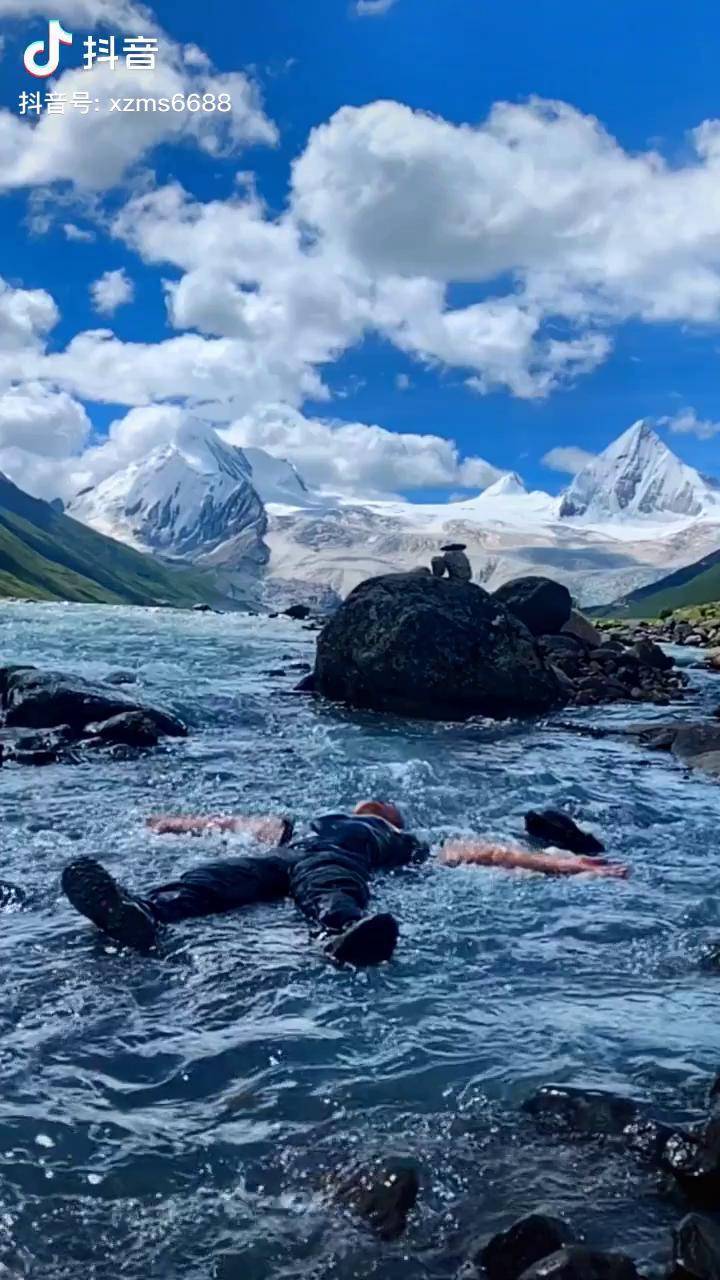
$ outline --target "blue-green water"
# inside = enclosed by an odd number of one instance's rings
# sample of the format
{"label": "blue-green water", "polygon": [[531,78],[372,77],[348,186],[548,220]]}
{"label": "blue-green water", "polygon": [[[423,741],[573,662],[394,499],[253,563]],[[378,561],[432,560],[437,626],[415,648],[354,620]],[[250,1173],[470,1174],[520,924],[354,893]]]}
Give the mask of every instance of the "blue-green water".
{"label": "blue-green water", "polygon": [[[130,609],[0,605],[0,661],[26,661],[101,676],[116,668],[138,670],[142,691],[177,708],[191,723],[193,736],[170,751],[134,760],[0,772],[2,875],[35,894],[32,910],[0,915],[0,1260],[12,1275],[92,1280],[351,1280],[438,1280],[455,1275],[466,1242],[539,1205],[567,1215],[598,1246],[622,1246],[651,1267],[664,1261],[683,1204],[658,1188],[657,1177],[615,1149],[539,1137],[517,1109],[525,1094],[548,1080],[603,1086],[651,1098],[679,1117],[699,1113],[720,1058],[717,1011],[720,981],[697,966],[701,948],[720,933],[719,793],[715,785],[619,741],[582,739],[543,725],[422,725],[349,714],[286,695],[297,676],[271,680],[265,671],[311,658],[314,636],[291,622]],[[168,958],[157,960],[116,953],[73,913],[58,893],[61,867],[80,852],[101,857],[133,886],[150,886],[223,849],[222,841],[150,837],[143,819],[155,811],[278,810],[304,818],[378,792],[397,799],[415,826],[437,838],[458,831],[517,837],[529,806],[564,805],[602,831],[612,855],[632,865],[631,881],[556,880],[477,869],[426,868],[375,883],[376,899],[402,919],[402,941],[393,965],[362,974],[334,971],[313,948],[291,903],[188,924],[174,932]],[[423,1166],[424,1188],[406,1238],[383,1245],[325,1198],[328,1172],[347,1159],[379,1152],[410,1154]],[[714,706],[720,686],[698,674],[694,703]],[[581,714],[588,721],[623,720],[625,709]]]}

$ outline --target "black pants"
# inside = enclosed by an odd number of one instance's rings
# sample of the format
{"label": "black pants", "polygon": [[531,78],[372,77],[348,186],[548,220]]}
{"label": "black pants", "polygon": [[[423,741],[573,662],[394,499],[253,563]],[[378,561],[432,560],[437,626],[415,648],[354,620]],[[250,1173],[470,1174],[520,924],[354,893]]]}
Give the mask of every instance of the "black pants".
{"label": "black pants", "polygon": [[169,924],[188,919],[229,912],[253,905],[277,901],[291,895],[301,912],[311,924],[333,933],[340,932],[364,916],[369,902],[370,863],[367,855],[309,842],[311,847],[279,850],[271,854],[205,864],[185,873],[179,880],[152,890],[144,899],[158,921]]}

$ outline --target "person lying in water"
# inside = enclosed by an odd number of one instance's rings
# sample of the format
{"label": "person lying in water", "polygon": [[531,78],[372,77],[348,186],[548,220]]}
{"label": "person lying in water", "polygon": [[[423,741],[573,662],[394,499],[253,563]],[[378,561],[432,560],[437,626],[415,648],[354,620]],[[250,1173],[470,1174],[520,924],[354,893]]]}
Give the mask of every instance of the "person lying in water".
{"label": "person lying in water", "polygon": [[[157,948],[163,929],[169,924],[292,897],[314,931],[324,937],[326,954],[335,962],[365,967],[391,959],[398,941],[399,927],[392,914],[369,914],[371,874],[393,870],[424,860],[430,852],[425,844],[405,829],[404,818],[396,806],[378,800],[359,803],[351,815],[333,814],[315,820],[308,835],[295,840],[289,819],[223,818],[221,828],[216,818],[186,820],[171,830],[215,829],[240,831],[276,841],[276,848],[262,854],[204,864],[143,895],[130,893],[97,861],[85,857],[71,863],[63,872],[62,888],[74,908],[119,943],[146,952]],[[463,863],[564,874],[627,875],[626,869],[600,860],[530,853],[475,841],[457,840],[448,842],[440,852],[440,862],[453,867]],[[167,831],[169,819],[150,820],[152,829]]]}

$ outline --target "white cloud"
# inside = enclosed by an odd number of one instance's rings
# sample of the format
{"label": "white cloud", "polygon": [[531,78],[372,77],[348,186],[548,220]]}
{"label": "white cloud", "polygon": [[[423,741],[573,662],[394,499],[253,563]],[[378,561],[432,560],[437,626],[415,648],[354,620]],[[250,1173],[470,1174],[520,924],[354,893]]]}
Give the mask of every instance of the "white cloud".
{"label": "white cloud", "polygon": [[375,425],[311,419],[285,405],[273,405],[251,413],[233,423],[220,433],[233,444],[265,448],[273,454],[287,458],[296,465],[309,484],[335,492],[363,496],[429,488],[485,488],[503,473],[480,458],[463,459],[453,441],[430,434],[400,434]]}
{"label": "white cloud", "polygon": [[372,17],[373,16],[381,16],[388,12],[397,2],[397,0],[356,0],[356,13],[360,16]]}
{"label": "white cloud", "polygon": [[400,373],[396,376],[395,383],[396,389],[400,391],[406,391],[412,388],[412,382],[408,374],[404,373]]}
{"label": "white cloud", "polygon": [[91,425],[84,407],[66,393],[53,391],[38,383],[26,383],[0,392],[0,470],[36,496],[50,498],[60,495],[68,459],[82,450],[90,435]]}
{"label": "white cloud", "polygon": [[708,440],[720,433],[720,422],[699,418],[694,408],[688,407],[671,416],[659,418],[659,425],[666,427],[673,433],[678,434],[693,435],[701,440]]}
{"label": "white cloud", "polygon": [[111,315],[120,307],[134,301],[135,289],[133,282],[123,268],[112,271],[107,271],[90,285],[89,289],[95,311],[102,314]]}
{"label": "white cloud", "polygon": [[84,243],[93,242],[96,238],[94,232],[88,229],[82,228],[73,223],[64,223],[62,229],[67,239],[72,242]]}
{"label": "white cloud", "polygon": [[[71,103],[78,92],[99,100],[101,109],[86,115],[77,108],[53,115],[45,113],[34,123],[11,110],[0,111],[0,188],[11,189],[67,181],[80,191],[101,191],[116,185],[142,158],[160,144],[189,142],[211,155],[230,154],[247,144],[275,145],[277,130],[264,113],[256,84],[242,71],[219,73],[199,58],[196,46],[189,46],[187,60],[183,49],[157,27],[147,9],[119,0],[66,0],[52,11],[67,23],[75,21],[132,30],[136,34],[158,31],[159,51],[155,70],[128,69],[122,59],[115,68],[97,63],[91,70],[73,69],[62,73],[51,86]],[[153,100],[207,94],[228,95],[230,111],[153,110]],[[0,0],[0,14],[29,16],[25,0]],[[111,110],[111,99],[140,99],[149,106],[129,112]],[[46,12],[33,3],[29,13]]]}
{"label": "white cloud", "polygon": [[40,349],[44,336],[57,324],[59,313],[53,298],[44,290],[27,290],[13,287],[0,277],[0,350],[3,354],[19,352],[24,353]]}
{"label": "white cloud", "polygon": [[553,448],[544,455],[542,459],[543,464],[553,470],[572,475],[576,475],[596,459],[596,455],[578,446],[558,446]]}

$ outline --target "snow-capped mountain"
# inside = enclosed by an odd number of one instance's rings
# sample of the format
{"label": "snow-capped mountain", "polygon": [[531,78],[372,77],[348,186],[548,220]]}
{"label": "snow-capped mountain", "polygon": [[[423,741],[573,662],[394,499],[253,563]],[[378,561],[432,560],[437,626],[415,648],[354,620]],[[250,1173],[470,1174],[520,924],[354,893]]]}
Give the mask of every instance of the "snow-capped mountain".
{"label": "snow-capped mountain", "polygon": [[641,420],[633,425],[577,475],[563,497],[559,514],[564,518],[583,518],[589,521],[604,521],[618,517],[651,518],[661,516],[694,517],[716,513],[720,520],[720,494],[717,488],[674,455],[645,420]]}
{"label": "snow-capped mountain", "polygon": [[367,576],[426,565],[444,541],[466,542],[477,582],[493,589],[514,576],[545,573],[566,583],[581,603],[606,603],[714,551],[720,542],[720,489],[677,458],[644,421],[629,429],[576,477],[565,493],[555,497],[541,491],[529,492],[518,474],[506,473],[480,494],[452,502],[425,504],[399,499],[355,498],[312,491],[292,464],[259,448],[236,448],[200,422],[184,426],[173,441],[75,498],[68,513],[109,535],[165,557],[184,558],[215,571],[226,593],[242,596],[250,580],[262,579],[262,597],[272,608],[299,599],[320,603],[344,595]]}
{"label": "snow-capped mountain", "polygon": [[268,560],[264,539],[268,521],[263,503],[254,486],[252,466],[241,450],[223,442],[215,432],[200,422],[181,425],[171,443],[155,449],[145,458],[113,474],[93,488],[80,492],[67,508],[69,514],[101,532],[142,550],[165,556],[232,568],[259,567]]}

